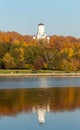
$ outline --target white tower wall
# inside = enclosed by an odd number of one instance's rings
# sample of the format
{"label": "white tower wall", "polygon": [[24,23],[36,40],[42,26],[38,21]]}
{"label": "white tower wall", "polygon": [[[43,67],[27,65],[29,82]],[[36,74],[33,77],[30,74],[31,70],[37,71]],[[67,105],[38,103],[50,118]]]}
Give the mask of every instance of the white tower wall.
{"label": "white tower wall", "polygon": [[43,35],[44,35],[45,31],[45,29],[44,25],[39,25],[38,28],[38,34]]}

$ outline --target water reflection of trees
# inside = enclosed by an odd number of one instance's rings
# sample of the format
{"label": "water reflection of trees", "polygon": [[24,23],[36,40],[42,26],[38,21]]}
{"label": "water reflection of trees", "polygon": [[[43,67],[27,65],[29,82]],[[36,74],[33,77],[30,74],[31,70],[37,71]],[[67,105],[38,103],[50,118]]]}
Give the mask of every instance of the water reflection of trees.
{"label": "water reflection of trees", "polygon": [[6,89],[0,90],[0,115],[11,115],[15,116],[13,115],[23,112],[28,112],[32,111],[32,110],[34,106],[36,110],[38,106],[39,106],[43,108],[47,108],[45,107],[49,106],[50,111],[55,111],[53,112],[62,111],[72,111],[76,109],[79,109],[80,107],[80,88],[70,87],[66,87],[68,88],[49,88],[27,89]]}

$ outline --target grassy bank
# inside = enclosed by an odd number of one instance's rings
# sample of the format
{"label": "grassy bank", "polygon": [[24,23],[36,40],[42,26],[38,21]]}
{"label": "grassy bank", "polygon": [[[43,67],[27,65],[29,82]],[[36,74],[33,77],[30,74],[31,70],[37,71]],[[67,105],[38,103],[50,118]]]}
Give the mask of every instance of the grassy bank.
{"label": "grassy bank", "polygon": [[6,70],[0,69],[0,74],[21,74],[32,73],[32,70]]}
{"label": "grassy bank", "polygon": [[0,70],[0,77],[17,77],[15,78],[20,77],[80,77],[80,71],[76,72],[71,71],[69,72],[59,71],[45,70],[36,70],[38,71],[34,70]]}
{"label": "grassy bank", "polygon": [[73,71],[67,71],[69,72],[64,71],[60,71],[46,70],[8,70],[0,69],[0,74],[30,74],[31,72],[31,74],[35,73],[39,74],[40,73],[45,73],[43,74],[50,73],[54,73],[59,74],[66,73],[64,74],[71,73],[80,73],[80,71],[75,72]]}

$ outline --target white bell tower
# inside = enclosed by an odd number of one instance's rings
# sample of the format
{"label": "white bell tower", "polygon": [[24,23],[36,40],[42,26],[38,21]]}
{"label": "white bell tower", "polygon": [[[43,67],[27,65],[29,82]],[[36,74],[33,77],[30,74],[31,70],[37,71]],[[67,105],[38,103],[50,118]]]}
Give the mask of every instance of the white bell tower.
{"label": "white bell tower", "polygon": [[37,34],[33,36],[34,41],[36,39],[40,40],[38,39],[45,39],[48,43],[50,39],[50,36],[46,36],[45,31],[45,25],[43,23],[39,23],[41,24],[38,24],[38,30]]}
{"label": "white bell tower", "polygon": [[37,35],[37,39],[42,39],[46,38],[45,29],[45,28],[44,24],[40,23],[39,25],[38,23],[38,30]]}

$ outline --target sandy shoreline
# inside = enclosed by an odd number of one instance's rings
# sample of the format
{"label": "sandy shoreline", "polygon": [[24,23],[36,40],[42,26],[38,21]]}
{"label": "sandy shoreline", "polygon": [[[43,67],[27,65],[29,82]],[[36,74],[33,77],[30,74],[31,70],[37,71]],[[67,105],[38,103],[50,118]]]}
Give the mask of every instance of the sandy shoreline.
{"label": "sandy shoreline", "polygon": [[80,77],[80,73],[33,73],[21,74],[22,73],[18,74],[11,73],[9,74],[0,74],[0,77],[17,77],[15,78],[20,77]]}

